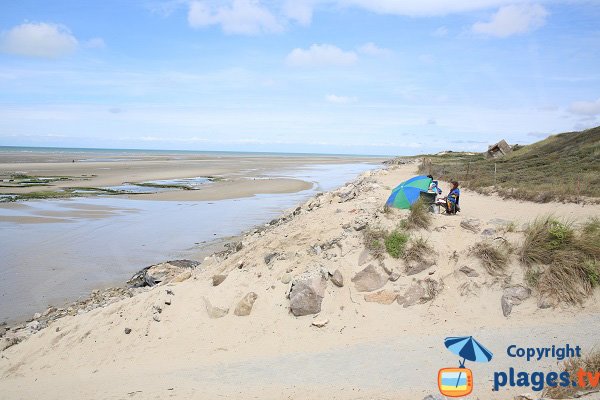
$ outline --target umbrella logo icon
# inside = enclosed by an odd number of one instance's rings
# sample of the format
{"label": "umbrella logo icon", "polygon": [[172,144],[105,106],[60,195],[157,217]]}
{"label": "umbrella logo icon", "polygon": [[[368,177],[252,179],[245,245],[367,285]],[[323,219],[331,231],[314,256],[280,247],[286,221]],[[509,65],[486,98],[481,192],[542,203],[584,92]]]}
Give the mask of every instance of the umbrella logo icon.
{"label": "umbrella logo icon", "polygon": [[444,340],[446,348],[461,358],[458,368],[444,368],[439,370],[438,375],[438,387],[441,394],[450,397],[460,397],[465,396],[471,393],[473,389],[473,375],[471,370],[464,367],[467,360],[474,362],[488,362],[492,359],[493,355],[490,351],[478,342],[471,336],[465,336],[463,337],[449,337]]}

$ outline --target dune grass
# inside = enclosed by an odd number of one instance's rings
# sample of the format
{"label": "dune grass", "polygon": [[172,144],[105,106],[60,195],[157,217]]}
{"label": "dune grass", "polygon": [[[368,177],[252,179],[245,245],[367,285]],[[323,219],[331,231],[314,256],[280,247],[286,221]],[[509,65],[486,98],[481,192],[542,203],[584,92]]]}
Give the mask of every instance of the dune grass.
{"label": "dune grass", "polygon": [[[569,358],[564,361],[562,369],[567,372],[572,380],[578,380],[578,371],[582,370],[589,373],[600,373],[600,349],[596,349],[586,356],[579,358]],[[556,387],[546,387],[542,393],[543,397],[548,397],[554,399],[572,398],[576,393],[596,389],[598,388],[592,386],[587,378],[585,380],[586,386],[582,387],[569,385],[565,387],[558,386]]]}
{"label": "dune grass", "polygon": [[508,266],[510,254],[510,249],[504,244],[497,245],[490,241],[484,241],[474,244],[469,250],[470,254],[480,259],[483,266],[490,275],[497,276],[504,274]]}
{"label": "dune grass", "polygon": [[533,144],[519,147],[508,156],[498,159],[486,159],[484,154],[450,152],[442,155],[425,155],[418,171],[423,174],[432,174],[437,178],[447,181],[456,180],[460,181],[462,186],[483,193],[495,192],[504,197],[538,202],[559,201],[579,202],[582,197],[595,198],[596,202],[600,201],[600,161],[600,126],[586,131],[562,133]]}
{"label": "dune grass", "polygon": [[525,275],[525,280],[528,285],[535,288],[543,296],[559,302],[571,304],[581,304],[592,292],[596,287],[600,287],[600,221],[596,218],[591,219],[578,228],[574,228],[572,223],[561,221],[549,216],[535,219],[525,231],[525,238],[520,250],[520,258],[526,268]]}
{"label": "dune grass", "polygon": [[422,263],[426,260],[428,255],[434,252],[434,250],[427,240],[420,237],[409,242],[404,253],[404,260],[408,262]]}
{"label": "dune grass", "polygon": [[428,209],[428,205],[420,199],[411,206],[409,215],[404,223],[405,229],[427,229],[431,222],[432,217]]}

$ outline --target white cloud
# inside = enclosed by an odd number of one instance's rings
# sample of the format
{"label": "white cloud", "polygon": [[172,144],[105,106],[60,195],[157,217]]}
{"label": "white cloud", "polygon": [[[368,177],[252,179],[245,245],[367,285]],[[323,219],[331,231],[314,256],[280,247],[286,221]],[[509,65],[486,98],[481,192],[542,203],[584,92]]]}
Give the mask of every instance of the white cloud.
{"label": "white cloud", "polygon": [[263,33],[281,32],[283,27],[272,13],[266,8],[262,6],[258,0],[234,0],[229,6],[213,7],[208,1],[191,1],[188,15],[188,22],[191,27],[196,28],[207,27],[213,25],[220,25],[224,32],[230,34],[242,34],[253,35]]}
{"label": "white cloud", "polygon": [[444,15],[454,13],[466,12],[509,4],[522,3],[528,0],[422,0],[418,1],[400,0],[337,0],[337,3],[343,6],[356,6],[376,13],[412,16],[425,16]]}
{"label": "white cloud", "polygon": [[315,4],[317,0],[286,0],[283,6],[283,11],[284,15],[290,19],[295,21],[302,25],[308,25],[311,23]]}
{"label": "white cloud", "polygon": [[432,36],[437,37],[444,37],[448,35],[448,28],[445,26],[441,26],[434,31],[432,32]]}
{"label": "white cloud", "polygon": [[375,44],[371,42],[369,42],[359,47],[358,50],[361,53],[372,56],[388,56],[392,54],[392,50],[384,48],[379,47]]}
{"label": "white cloud", "polygon": [[491,18],[489,22],[477,22],[472,26],[472,30],[477,33],[503,38],[513,35],[525,33],[539,28],[545,24],[546,18],[549,14],[547,10],[542,6],[538,4],[524,5],[511,5],[500,8]]}
{"label": "white cloud", "polygon": [[106,45],[103,39],[101,38],[94,38],[87,40],[84,44],[85,47],[95,49],[102,49],[106,47]]}
{"label": "white cloud", "polygon": [[358,57],[354,51],[345,51],[335,46],[328,44],[313,44],[307,49],[296,48],[286,57],[286,63],[290,66],[300,67],[323,66],[348,66],[357,62]]}
{"label": "white cloud", "polygon": [[32,57],[50,58],[54,58],[66,55],[75,51],[78,46],[78,41],[65,26],[56,24],[46,23],[25,23],[14,27],[7,32],[3,32],[0,41],[0,50],[6,53]]}
{"label": "white cloud", "polygon": [[347,104],[354,103],[358,101],[358,97],[340,96],[332,94],[328,94],[330,95],[325,96],[326,101],[336,104]]}
{"label": "white cloud", "polygon": [[575,114],[589,116],[593,116],[600,115],[600,98],[594,101],[578,101],[573,103],[569,106],[568,111]]}

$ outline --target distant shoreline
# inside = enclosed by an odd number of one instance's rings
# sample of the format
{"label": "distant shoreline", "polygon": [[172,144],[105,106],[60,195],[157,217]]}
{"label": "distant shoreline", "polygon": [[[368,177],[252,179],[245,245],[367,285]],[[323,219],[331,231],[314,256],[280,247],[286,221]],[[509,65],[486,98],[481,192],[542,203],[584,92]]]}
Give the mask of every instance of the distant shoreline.
{"label": "distant shoreline", "polygon": [[24,153],[69,153],[71,154],[84,153],[123,154],[158,154],[162,155],[175,154],[196,154],[236,156],[240,155],[253,156],[281,156],[304,157],[333,157],[388,158],[394,157],[390,155],[378,155],[343,153],[316,153],[294,152],[267,152],[245,151],[217,150],[194,150],[172,149],[147,149],[125,148],[65,147],[29,146],[0,146],[0,162],[2,162],[2,153],[6,152],[11,153],[19,152]]}

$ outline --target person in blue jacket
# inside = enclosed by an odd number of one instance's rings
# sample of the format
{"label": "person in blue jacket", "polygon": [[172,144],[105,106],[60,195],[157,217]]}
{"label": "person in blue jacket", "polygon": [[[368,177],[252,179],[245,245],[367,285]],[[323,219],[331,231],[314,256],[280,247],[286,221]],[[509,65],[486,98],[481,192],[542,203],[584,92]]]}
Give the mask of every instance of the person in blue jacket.
{"label": "person in blue jacket", "polygon": [[452,187],[448,195],[445,200],[445,206],[447,214],[456,214],[460,209],[459,203],[460,195],[459,183],[456,181],[451,181]]}

